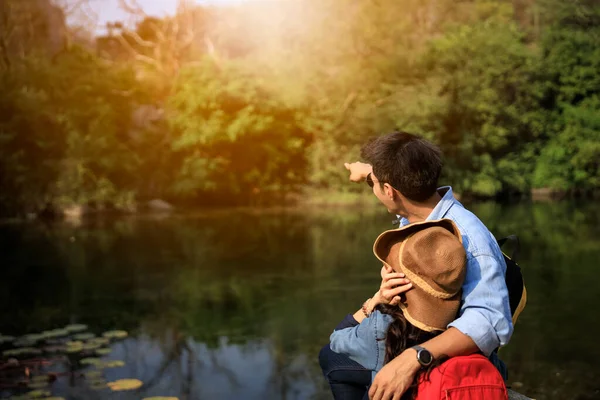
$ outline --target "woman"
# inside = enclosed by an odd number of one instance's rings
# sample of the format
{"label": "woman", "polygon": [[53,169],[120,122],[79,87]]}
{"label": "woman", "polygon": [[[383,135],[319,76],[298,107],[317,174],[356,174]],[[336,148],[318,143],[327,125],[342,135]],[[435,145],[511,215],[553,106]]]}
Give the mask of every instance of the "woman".
{"label": "woman", "polygon": [[[459,230],[453,221],[444,219],[411,224],[397,230],[387,231],[380,235],[375,242],[373,250],[376,257],[395,272],[405,275],[412,282],[412,289],[403,294],[398,306],[391,306],[378,294],[364,303],[362,308],[355,312],[353,317],[359,325],[333,331],[330,340],[330,347],[334,352],[346,355],[371,372],[371,380],[384,365],[408,348],[415,348],[415,355],[423,367],[416,377],[411,388],[403,398],[437,399],[442,397],[443,386],[445,373],[450,371],[437,367],[445,361],[444,357],[434,360],[426,349],[418,346],[444,331],[449,323],[455,319],[460,307],[461,291],[466,271],[466,255]],[[459,374],[459,382],[451,382],[459,385],[450,389],[461,389],[460,398],[506,399],[506,391],[502,378],[490,362],[482,356],[456,357],[451,364],[453,369],[462,362],[478,363],[476,369],[466,373],[477,374],[476,379],[469,380],[469,390],[459,386],[464,373]],[[487,392],[481,397],[481,388]],[[366,397],[367,385],[362,396]]]}

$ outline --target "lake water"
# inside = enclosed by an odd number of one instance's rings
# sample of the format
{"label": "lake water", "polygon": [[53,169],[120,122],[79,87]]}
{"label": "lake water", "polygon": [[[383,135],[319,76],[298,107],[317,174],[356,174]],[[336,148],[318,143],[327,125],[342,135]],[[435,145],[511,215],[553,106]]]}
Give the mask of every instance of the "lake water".
{"label": "lake water", "polygon": [[[182,399],[330,399],[316,356],[335,325],[349,312],[353,312],[378,288],[380,264],[372,254],[372,243],[381,231],[392,228],[390,216],[378,206],[360,208],[331,208],[308,211],[265,212],[241,210],[163,217],[132,217],[85,222],[81,224],[32,222],[0,225],[0,261],[2,273],[0,284],[0,334],[16,336],[59,328],[72,323],[88,324],[88,332],[99,335],[108,330],[126,330],[129,336],[111,343],[112,352],[101,359],[123,361],[125,366],[102,369],[91,381],[93,367],[80,365],[74,356],[40,355],[52,363],[39,372],[56,371],[59,379],[46,387],[54,395],[74,399],[139,399],[152,396],[174,396]],[[509,205],[482,203],[469,205],[497,237],[517,233],[522,241],[521,261],[530,301],[520,318],[511,343],[499,353],[510,369],[510,382],[517,390],[537,399],[600,399],[600,347],[598,340],[600,297],[600,208],[594,203],[559,202]],[[144,385],[135,391],[112,393],[101,383],[127,378],[139,379]],[[0,373],[0,395],[10,395],[10,378]]]}

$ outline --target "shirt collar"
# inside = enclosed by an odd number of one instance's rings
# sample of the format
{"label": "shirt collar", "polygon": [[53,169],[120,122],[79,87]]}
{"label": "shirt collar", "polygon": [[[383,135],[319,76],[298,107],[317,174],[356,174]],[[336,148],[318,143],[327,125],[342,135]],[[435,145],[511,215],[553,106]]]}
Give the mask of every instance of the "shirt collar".
{"label": "shirt collar", "polygon": [[451,186],[444,186],[437,189],[438,194],[442,197],[430,214],[427,218],[427,220],[438,220],[444,218],[448,212],[451,207],[457,202],[454,197],[453,192]]}
{"label": "shirt collar", "polygon": [[[445,186],[437,189],[438,194],[442,197],[430,214],[426,220],[434,220],[443,219],[453,204],[458,201],[454,198],[453,192],[451,186]],[[410,224],[407,218],[397,215],[399,223],[399,228]]]}

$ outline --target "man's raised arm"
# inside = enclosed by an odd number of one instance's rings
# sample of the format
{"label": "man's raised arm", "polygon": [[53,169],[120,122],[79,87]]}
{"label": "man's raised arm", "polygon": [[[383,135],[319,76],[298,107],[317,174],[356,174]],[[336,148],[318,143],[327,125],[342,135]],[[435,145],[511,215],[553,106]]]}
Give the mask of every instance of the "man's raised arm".
{"label": "man's raised arm", "polygon": [[355,162],[351,163],[344,163],[345,168],[350,171],[350,175],[349,179],[353,182],[360,182],[366,179],[367,175],[372,172],[372,167],[370,164],[359,162]]}

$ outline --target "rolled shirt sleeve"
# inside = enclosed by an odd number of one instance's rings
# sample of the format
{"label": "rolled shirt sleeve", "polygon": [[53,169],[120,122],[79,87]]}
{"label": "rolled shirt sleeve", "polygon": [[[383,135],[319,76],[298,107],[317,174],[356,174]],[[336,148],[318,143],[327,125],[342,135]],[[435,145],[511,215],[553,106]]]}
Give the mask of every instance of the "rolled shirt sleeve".
{"label": "rolled shirt sleeve", "polygon": [[490,255],[478,255],[470,258],[467,262],[467,274],[463,285],[462,302],[460,313],[460,317],[448,325],[457,329],[472,339],[483,353],[488,356],[497,348],[508,343],[513,331],[513,327],[507,289],[504,277],[505,269],[504,263],[494,256]]}
{"label": "rolled shirt sleeve", "polygon": [[376,335],[377,320],[379,316],[376,310],[369,318],[365,318],[360,324],[356,326],[334,331],[330,337],[330,347],[332,351],[349,356],[353,360],[357,362],[367,369],[373,370],[377,367],[378,357],[378,351]]}

